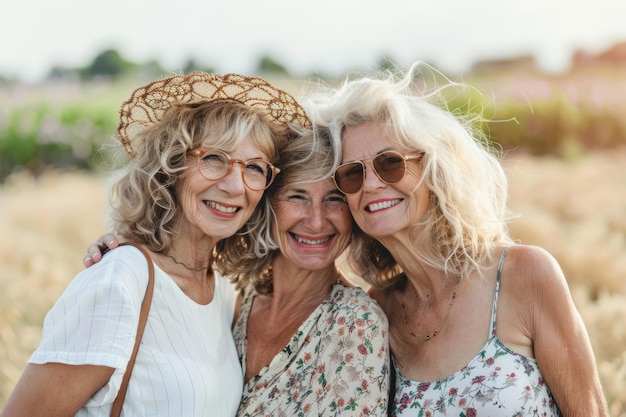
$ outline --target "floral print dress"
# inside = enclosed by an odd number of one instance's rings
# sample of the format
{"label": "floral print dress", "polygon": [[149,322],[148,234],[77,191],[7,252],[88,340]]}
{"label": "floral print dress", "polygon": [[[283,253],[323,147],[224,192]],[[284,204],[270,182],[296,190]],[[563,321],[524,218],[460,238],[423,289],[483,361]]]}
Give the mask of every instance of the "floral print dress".
{"label": "floral print dress", "polygon": [[506,248],[499,261],[496,286],[492,310],[490,337],[479,353],[460,371],[442,380],[422,383],[405,379],[393,361],[396,377],[396,390],[391,416],[453,416],[465,417],[488,416],[492,417],[507,416],[515,417],[528,416],[546,417],[562,416],[544,380],[535,360],[512,351],[501,342],[496,333],[496,318],[498,294],[500,285],[501,271],[506,252]]}
{"label": "floral print dress", "polygon": [[[336,283],[329,295],[303,323],[287,345],[260,373],[245,384],[237,416],[383,416],[387,414],[389,381],[388,321],[382,309],[361,288],[350,288]],[[234,328],[233,333],[245,376],[247,320],[255,295],[250,291],[243,300],[240,316]]]}

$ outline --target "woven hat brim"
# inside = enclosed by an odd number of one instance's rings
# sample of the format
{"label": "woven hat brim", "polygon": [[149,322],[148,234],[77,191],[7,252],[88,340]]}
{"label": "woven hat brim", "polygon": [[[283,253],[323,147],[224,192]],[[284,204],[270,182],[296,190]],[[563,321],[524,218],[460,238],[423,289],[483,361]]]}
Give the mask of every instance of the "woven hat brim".
{"label": "woven hat brim", "polygon": [[222,75],[213,73],[193,72],[186,75],[178,75],[154,81],[133,91],[129,99],[124,102],[120,109],[120,120],[117,131],[122,144],[131,157],[135,155],[133,143],[139,132],[146,127],[159,121],[166,110],[176,104],[193,104],[226,100],[232,100],[262,111],[269,121],[286,127],[293,122],[310,129],[311,123],[304,110],[292,95],[274,86],[262,78],[231,73]]}

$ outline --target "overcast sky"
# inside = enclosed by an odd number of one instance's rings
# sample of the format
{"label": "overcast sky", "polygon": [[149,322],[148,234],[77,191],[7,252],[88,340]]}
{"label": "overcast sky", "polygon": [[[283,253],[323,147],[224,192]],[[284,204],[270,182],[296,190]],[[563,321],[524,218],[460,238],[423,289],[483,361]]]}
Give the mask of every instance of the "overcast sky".
{"label": "overcast sky", "polygon": [[308,74],[312,71],[341,74],[351,69],[373,66],[385,55],[404,66],[418,60],[428,61],[444,71],[464,72],[477,60],[507,57],[528,53],[535,55],[539,64],[546,70],[557,71],[567,66],[574,49],[597,52],[626,39],[626,0],[620,0],[228,0],[0,0],[0,74],[35,81],[45,76],[52,66],[80,67],[89,64],[94,56],[108,47],[118,49],[126,59],[138,62],[156,59],[171,71],[177,71],[190,57],[221,72],[252,72],[260,56],[269,54],[295,74]]}

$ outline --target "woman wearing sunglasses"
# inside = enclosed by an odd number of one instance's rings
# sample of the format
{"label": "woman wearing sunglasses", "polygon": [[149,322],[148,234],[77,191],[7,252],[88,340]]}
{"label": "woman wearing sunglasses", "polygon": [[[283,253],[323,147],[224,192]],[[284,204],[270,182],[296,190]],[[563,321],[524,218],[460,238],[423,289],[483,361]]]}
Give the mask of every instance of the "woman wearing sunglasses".
{"label": "woman wearing sunglasses", "polygon": [[[387,318],[379,305],[361,289],[353,287],[339,272],[335,261],[352,242],[366,237],[352,235],[352,219],[344,196],[335,186],[331,177],[338,158],[327,130],[300,129],[293,125],[294,133],[286,145],[280,149],[280,173],[268,189],[259,209],[267,214],[257,226],[254,235],[266,237],[253,245],[243,237],[229,239],[219,247],[214,268],[235,281],[242,294],[239,314],[233,329],[233,334],[244,376],[243,394],[236,416],[386,416],[388,407],[390,361]],[[198,168],[206,176],[213,176],[231,169],[233,160],[215,151],[195,150],[190,153],[197,158]],[[115,237],[107,234],[89,248],[89,264],[99,259],[98,243],[115,242],[108,247],[118,246]]]}
{"label": "woman wearing sunglasses", "polygon": [[375,239],[355,239],[349,250],[349,263],[356,272],[373,285],[370,293],[386,312],[389,322],[395,389],[391,399],[393,416],[444,415],[527,416],[605,416],[607,411],[590,343],[583,323],[573,303],[564,275],[554,258],[541,248],[514,243],[507,231],[507,222],[512,218],[507,209],[507,180],[496,155],[463,121],[441,107],[440,94],[417,92],[414,68],[402,78],[359,79],[345,82],[337,91],[312,98],[342,146],[342,164],[335,170],[334,181],[344,194],[357,226],[356,235],[364,234]]}

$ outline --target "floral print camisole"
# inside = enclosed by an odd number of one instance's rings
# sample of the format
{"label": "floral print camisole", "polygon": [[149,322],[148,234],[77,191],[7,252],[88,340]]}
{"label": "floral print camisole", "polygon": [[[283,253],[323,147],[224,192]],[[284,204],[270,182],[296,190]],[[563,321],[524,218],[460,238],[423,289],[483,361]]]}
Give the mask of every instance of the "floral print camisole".
{"label": "floral print camisole", "polygon": [[459,416],[463,417],[488,416],[492,417],[507,416],[533,416],[544,417],[561,416],[535,360],[512,351],[503,344],[496,334],[496,322],[497,304],[502,268],[507,248],[503,252],[498,265],[497,280],[493,304],[489,339],[479,353],[460,371],[442,380],[424,383],[405,379],[393,361],[396,377],[396,390],[391,416]]}

